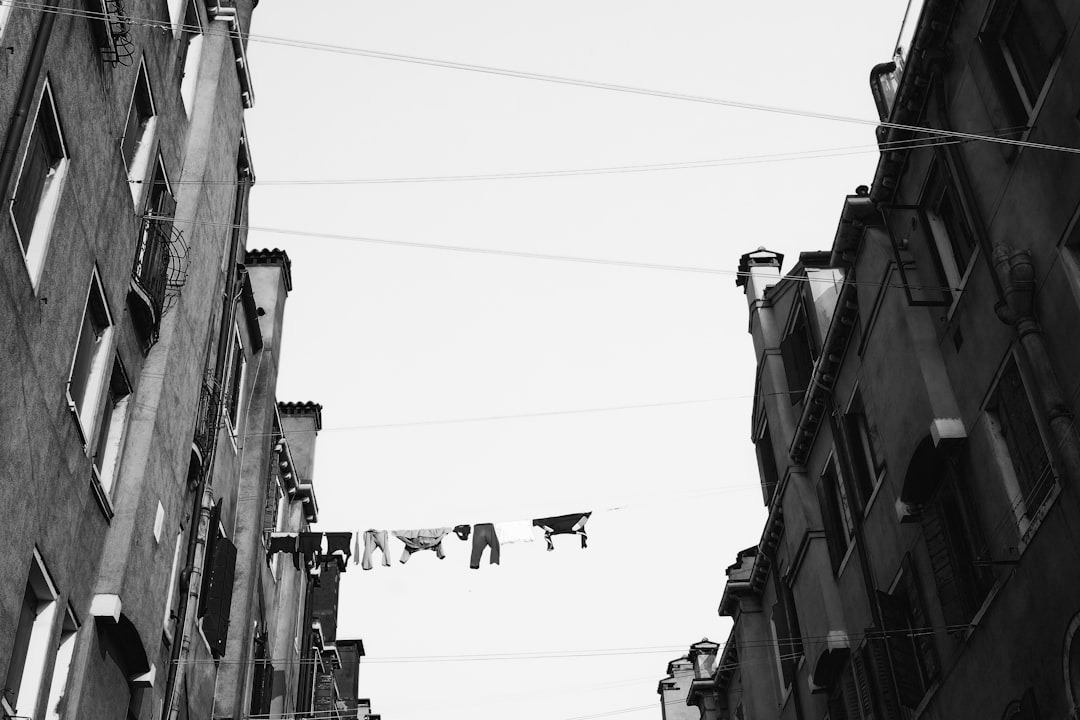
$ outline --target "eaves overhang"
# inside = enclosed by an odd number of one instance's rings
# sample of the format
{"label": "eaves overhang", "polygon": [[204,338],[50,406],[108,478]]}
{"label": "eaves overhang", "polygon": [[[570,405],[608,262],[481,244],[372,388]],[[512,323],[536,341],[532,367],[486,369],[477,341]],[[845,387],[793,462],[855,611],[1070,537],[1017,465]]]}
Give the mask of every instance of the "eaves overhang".
{"label": "eaves overhang", "polygon": [[[876,203],[888,202],[895,193],[909,153],[908,142],[917,134],[913,127],[922,126],[926,103],[933,86],[933,76],[946,56],[946,41],[959,0],[927,0],[920,16],[893,105],[884,126],[880,127],[878,134],[881,151],[869,197]],[[933,129],[927,128],[923,133],[932,133]]]}
{"label": "eaves overhang", "polygon": [[854,296],[853,272],[845,273],[843,286],[837,299],[836,308],[819,357],[815,365],[804,399],[803,409],[789,449],[789,457],[795,465],[805,465],[822,422],[828,411],[828,402],[843,360],[844,350],[856,323],[858,306]]}

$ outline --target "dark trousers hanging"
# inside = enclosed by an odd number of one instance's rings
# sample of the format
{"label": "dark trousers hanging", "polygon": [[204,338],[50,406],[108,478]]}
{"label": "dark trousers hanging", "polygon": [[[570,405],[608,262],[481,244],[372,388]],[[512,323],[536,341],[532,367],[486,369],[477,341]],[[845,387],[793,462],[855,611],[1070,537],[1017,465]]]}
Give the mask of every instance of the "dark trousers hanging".
{"label": "dark trousers hanging", "polygon": [[490,547],[489,558],[489,564],[499,564],[500,558],[500,547],[493,523],[484,523],[473,526],[473,540],[470,563],[470,568],[479,569],[482,554],[485,547]]}

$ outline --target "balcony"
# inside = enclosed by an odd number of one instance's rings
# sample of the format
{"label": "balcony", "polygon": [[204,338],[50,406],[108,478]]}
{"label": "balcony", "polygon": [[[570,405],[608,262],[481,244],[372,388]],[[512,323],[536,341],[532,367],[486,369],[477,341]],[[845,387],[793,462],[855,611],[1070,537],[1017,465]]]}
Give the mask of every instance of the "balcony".
{"label": "balcony", "polygon": [[129,295],[133,311],[133,319],[143,337],[145,350],[150,348],[157,340],[162,318],[175,301],[186,279],[187,269],[187,249],[186,242],[181,232],[173,227],[172,218],[149,215],[144,218],[133,269]]}
{"label": "balcony", "polygon": [[202,382],[196,418],[192,447],[193,465],[197,462],[200,472],[211,455],[221,424],[221,414],[222,394],[220,385],[214,380],[212,373],[208,372]]}
{"label": "balcony", "polygon": [[136,50],[130,35],[130,26],[124,7],[123,0],[90,0],[87,4],[92,33],[105,63],[116,65],[130,66],[135,58]]}

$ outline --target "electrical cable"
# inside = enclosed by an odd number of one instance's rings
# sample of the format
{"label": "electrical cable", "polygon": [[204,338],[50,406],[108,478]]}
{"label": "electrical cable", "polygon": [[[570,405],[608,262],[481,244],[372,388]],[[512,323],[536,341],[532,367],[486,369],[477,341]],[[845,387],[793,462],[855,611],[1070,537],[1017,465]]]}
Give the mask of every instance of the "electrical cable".
{"label": "electrical cable", "polygon": [[[573,256],[510,250],[387,239],[345,234],[244,225],[221,222],[186,219],[175,224],[245,230],[257,232],[402,247],[448,251],[516,258],[575,262],[638,269],[650,269],[743,277],[754,277],[753,272],[694,266],[686,266]],[[917,290],[927,292],[958,292],[960,288],[937,286],[850,280],[848,284],[867,287]],[[784,275],[775,277],[776,283],[791,282],[821,283],[839,285],[843,281],[831,275],[821,277]],[[140,219],[148,219],[148,215]]]}
{"label": "electrical cable", "polygon": [[[403,54],[375,51],[345,46],[248,33],[242,36],[250,41],[351,55],[551,83],[668,99],[715,105],[737,109],[888,128],[964,139],[985,141],[1021,147],[1054,151],[1080,155],[1080,148],[1069,147],[953,130],[934,129],[898,123],[718,98],[552,75],[514,70],[484,65],[463,63]],[[10,7],[102,20],[107,17],[107,13],[54,8],[24,0],[12,0],[8,3]],[[170,31],[174,28],[172,23],[150,19],[125,17],[125,23]],[[180,25],[181,28],[206,35],[237,36],[235,32],[217,32],[202,27]]]}
{"label": "electrical cable", "polygon": [[[298,179],[258,180],[258,186],[350,185],[426,183],[583,176],[749,165],[790,160],[830,158],[888,150],[907,150],[967,143],[971,141],[945,138],[932,138],[927,141],[909,140],[886,142],[875,145],[848,146],[839,148],[788,152],[693,161],[556,170],[433,176],[337,179]],[[169,185],[236,185],[235,179],[218,180],[172,180]],[[149,180],[129,179],[128,184],[152,184]]]}
{"label": "electrical cable", "polygon": [[[650,646],[638,648],[617,648],[590,650],[562,650],[527,652],[413,656],[364,657],[358,664],[362,666],[372,664],[413,664],[426,663],[553,660],[658,654],[685,651],[687,644],[667,646]],[[895,637],[916,637],[933,635],[939,632],[956,632],[973,627],[967,623],[946,625],[930,625],[914,628],[892,629],[871,629],[861,632],[848,632],[848,641],[871,640],[883,640]],[[323,664],[323,660],[316,658],[303,658],[297,659],[276,657],[263,660],[235,660],[206,658],[179,660],[178,664],[201,665],[249,665],[260,662],[313,665]],[[802,635],[797,638],[777,640],[742,641],[735,643],[740,651],[747,648],[777,648],[797,639],[804,645],[828,645],[836,640],[835,634],[820,635]],[[719,643],[718,655],[722,653],[727,643]],[[724,667],[741,666],[738,662]]]}

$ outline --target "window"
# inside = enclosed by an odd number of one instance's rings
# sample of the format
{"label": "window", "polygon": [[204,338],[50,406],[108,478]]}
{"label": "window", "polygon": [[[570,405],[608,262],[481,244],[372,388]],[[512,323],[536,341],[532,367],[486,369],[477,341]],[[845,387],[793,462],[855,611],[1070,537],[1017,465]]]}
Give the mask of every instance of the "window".
{"label": "window", "polygon": [[101,490],[107,497],[110,493],[118,465],[127,422],[127,408],[131,390],[126,374],[118,356],[114,358],[110,377],[101,405],[100,416],[95,424],[97,428],[97,436],[92,457],[95,478]]}
{"label": "window", "polygon": [[63,715],[68,680],[78,628],[74,615],[69,607],[66,613],[57,650],[52,680],[46,707],[46,720],[59,720]]}
{"label": "window", "polygon": [[778,676],[782,693],[786,691],[796,679],[795,675],[799,660],[803,653],[803,646],[798,618],[791,589],[784,581],[776,582],[777,601],[772,606],[771,622],[775,645]]}
{"label": "window", "polygon": [[865,507],[869,502],[874,490],[885,474],[884,454],[880,437],[876,425],[867,415],[861,395],[857,390],[847,411],[842,420],[844,434],[850,449],[853,467],[852,478],[860,509]]}
{"label": "window", "polygon": [[226,393],[225,397],[227,414],[231,429],[235,432],[238,428],[238,422],[240,415],[240,401],[245,372],[246,362],[243,345],[240,338],[239,330],[237,327],[234,331],[232,347],[230,353],[228,376],[226,383]]}
{"label": "window", "polygon": [[806,315],[801,303],[798,304],[790,330],[781,343],[780,348],[790,394],[790,400],[792,405],[801,401],[808,387],[813,371],[816,354],[807,324]]}
{"label": "window", "polygon": [[183,546],[183,527],[176,535],[173,560],[170,572],[163,623],[163,632],[167,640],[171,642],[175,626],[178,619],[175,614],[177,606],[177,585]]}
{"label": "window", "polygon": [[123,14],[122,4],[117,0],[84,0],[90,24],[93,41],[101,54],[102,61],[111,65],[122,64],[126,66],[131,65],[131,59],[135,53],[135,47],[130,37],[130,24]]}
{"label": "window", "polygon": [[141,302],[134,305],[133,318],[143,337],[145,349],[156,341],[165,306],[170,277],[170,266],[173,238],[173,220],[176,204],[160,152],[155,163],[153,175],[145,198],[142,229],[132,271],[133,283],[133,297]]}
{"label": "window", "polygon": [[1010,465],[1003,468],[1006,488],[1016,517],[1021,529],[1021,533],[1025,532],[1054,487],[1055,477],[1041,432],[1015,358],[1011,355],[987,406],[989,425],[992,435],[997,442],[1004,445]]}
{"label": "window", "polygon": [[981,36],[996,74],[1006,108],[1017,126],[1030,125],[1064,44],[1065,28],[1052,0],[997,0],[988,15]]}
{"label": "window", "polygon": [[933,164],[922,194],[922,203],[925,210],[933,243],[932,252],[943,283],[952,289],[960,288],[977,247],[975,237],[965,215],[956,189],[942,162],[938,161]]}
{"label": "window", "polygon": [[6,26],[7,19],[10,13],[11,5],[12,0],[0,0],[0,35]]}
{"label": "window", "polygon": [[113,325],[96,268],[92,276],[67,388],[69,405],[77,421],[77,425],[88,450],[101,417],[98,412],[100,396],[106,380]]}
{"label": "window", "polygon": [[39,556],[35,550],[19,610],[15,636],[8,657],[8,668],[2,697],[5,713],[15,716],[37,717],[42,691],[48,682],[47,671],[51,658],[56,652],[52,638],[56,607],[57,592]]}
{"label": "window", "polygon": [[886,632],[886,645],[890,658],[897,695],[901,704],[913,711],[918,707],[926,693],[939,676],[940,667],[933,633],[926,631],[932,626],[924,605],[920,585],[910,555],[905,555],[902,565],[902,573],[892,593],[878,592],[878,602]]}
{"label": "window", "polygon": [[818,487],[818,498],[834,573],[837,572],[850,546],[855,531],[854,514],[847,488],[838,466],[834,452],[827,462]]}
{"label": "window", "polygon": [[224,655],[227,641],[236,557],[236,548],[226,536],[221,525],[222,504],[220,500],[211,511],[209,536],[205,556],[203,582],[199,598],[199,608],[200,628],[213,656],[219,658]]}
{"label": "window", "polygon": [[905,717],[899,712],[892,686],[883,641],[875,639],[852,651],[847,662],[829,692],[827,703],[829,720],[873,720],[877,718],[894,718]]}
{"label": "window", "polygon": [[133,198],[133,202],[137,202],[141,193],[142,183],[147,173],[152,155],[152,147],[157,118],[155,105],[149,83],[145,62],[140,65],[128,111],[121,147],[129,179],[135,182],[129,183]]}
{"label": "window", "polygon": [[187,0],[183,24],[180,28],[178,56],[179,79],[181,96],[186,113],[190,117],[194,103],[199,64],[201,56],[203,41],[203,30],[198,8],[195,0]]}
{"label": "window", "polygon": [[49,240],[57,213],[61,194],[69,163],[68,155],[56,111],[50,85],[46,82],[38,105],[9,212],[29,270],[32,284],[36,287],[40,277]]}
{"label": "window", "polygon": [[770,504],[774,493],[779,481],[779,476],[768,422],[765,421],[755,443],[755,449],[757,454],[760,477],[765,505]]}

